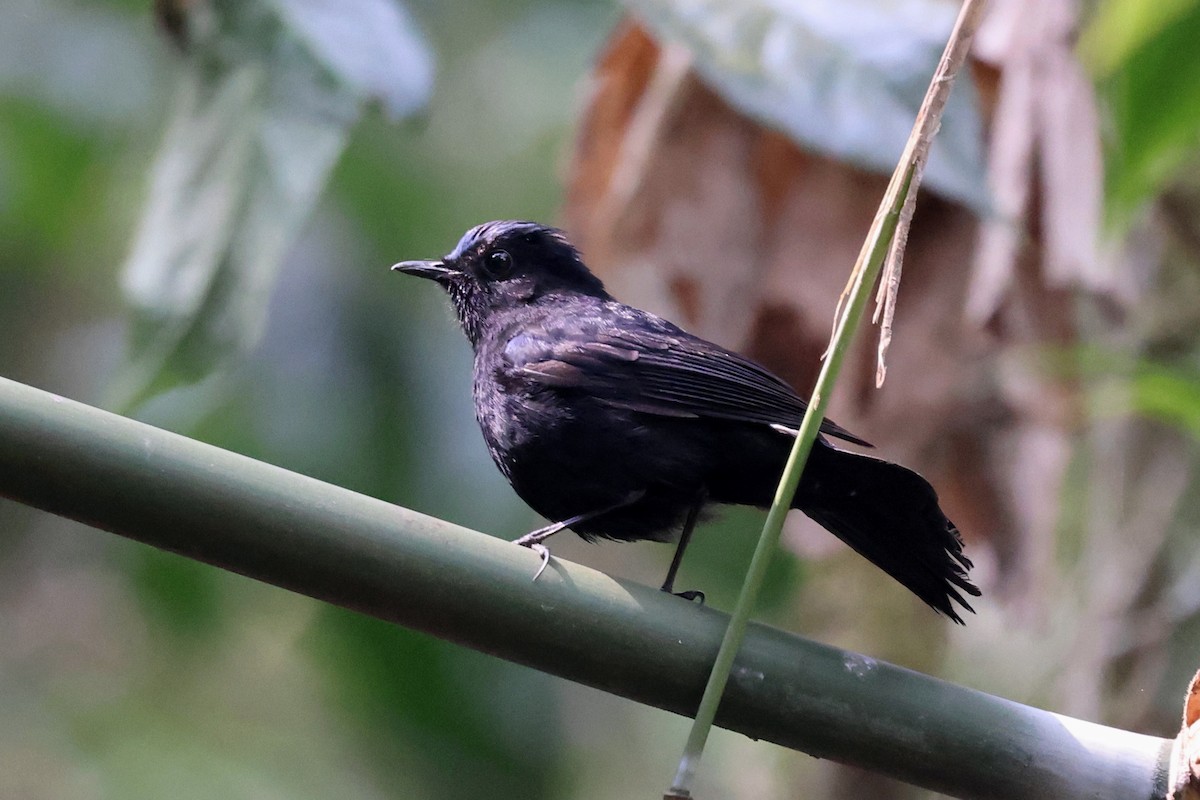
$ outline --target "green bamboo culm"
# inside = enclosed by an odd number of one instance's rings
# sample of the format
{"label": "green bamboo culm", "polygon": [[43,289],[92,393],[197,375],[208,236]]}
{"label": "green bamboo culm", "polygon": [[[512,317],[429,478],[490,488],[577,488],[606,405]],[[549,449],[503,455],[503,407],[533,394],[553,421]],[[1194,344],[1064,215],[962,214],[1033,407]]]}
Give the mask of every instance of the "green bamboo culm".
{"label": "green bamboo culm", "polygon": [[873,228],[873,244],[866,253],[865,265],[860,263],[848,304],[838,323],[830,351],[824,362],[808,407],[790,454],[707,683],[671,788],[664,799],[691,798],[690,788],[715,719],[717,710],[772,556],[776,548],[798,484],[826,411],[829,393],[835,382],[846,352],[866,307],[871,288],[879,276],[897,226],[914,174],[911,163],[904,175],[897,201],[878,217]]}
{"label": "green bamboo culm", "polygon": [[[536,584],[529,580],[540,561],[535,553],[495,538],[0,378],[0,512],[7,499],[68,518],[658,708],[690,715],[730,621],[726,615],[556,557]],[[879,773],[957,797],[996,800],[1121,800],[1164,796],[1173,742],[1042,711],[751,622],[716,723],[732,731]],[[80,538],[97,535],[75,527]]]}

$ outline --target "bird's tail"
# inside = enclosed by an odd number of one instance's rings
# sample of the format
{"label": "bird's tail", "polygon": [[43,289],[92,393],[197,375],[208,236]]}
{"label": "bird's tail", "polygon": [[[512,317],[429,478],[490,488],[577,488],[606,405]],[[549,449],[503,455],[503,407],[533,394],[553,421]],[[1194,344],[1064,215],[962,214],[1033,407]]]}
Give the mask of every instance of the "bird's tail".
{"label": "bird's tail", "polygon": [[868,456],[837,449],[818,440],[814,446],[801,486],[792,504],[916,594],[922,600],[957,623],[963,622],[952,602],[973,613],[960,591],[978,597],[981,591],[968,580],[967,572],[973,564],[962,552],[962,540],[956,527],[942,512],[934,489],[922,476],[899,465]]}

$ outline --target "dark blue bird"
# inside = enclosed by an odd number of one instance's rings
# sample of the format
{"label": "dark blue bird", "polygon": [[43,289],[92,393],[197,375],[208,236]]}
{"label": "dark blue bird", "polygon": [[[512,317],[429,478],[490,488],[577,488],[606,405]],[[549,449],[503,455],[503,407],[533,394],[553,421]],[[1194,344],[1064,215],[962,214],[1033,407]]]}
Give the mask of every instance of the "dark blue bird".
{"label": "dark blue bird", "polygon": [[[446,290],[475,353],[473,390],[476,415],[492,458],[521,498],[552,524],[516,541],[546,554],[542,541],[566,527],[587,539],[668,540],[681,530],[680,543],[663,588],[670,592],[686,542],[702,509],[710,503],[769,507],[806,404],[787,384],[754,361],[688,333],[664,319],[613,300],[561,231],[530,222],[498,220],[472,228],[443,260],[401,262],[392,269],[433,280]],[[971,611],[961,592],[977,596],[958,531],[940,509],[935,491],[923,477],[901,466],[832,446],[827,436],[866,446],[865,442],[826,419],[791,503],[940,612],[961,624],[954,602]]]}

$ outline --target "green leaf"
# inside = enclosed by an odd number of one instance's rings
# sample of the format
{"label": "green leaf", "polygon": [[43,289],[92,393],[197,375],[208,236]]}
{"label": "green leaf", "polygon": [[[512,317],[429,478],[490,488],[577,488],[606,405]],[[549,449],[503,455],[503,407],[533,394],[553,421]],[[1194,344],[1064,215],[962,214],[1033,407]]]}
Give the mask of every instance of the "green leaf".
{"label": "green leaf", "polygon": [[398,118],[413,112],[426,101],[433,79],[433,62],[404,9],[391,0],[269,0],[289,28],[308,45],[313,56],[327,66],[340,80],[363,96],[377,98],[391,117]]}
{"label": "green leaf", "polygon": [[1097,77],[1108,77],[1118,69],[1138,50],[1147,44],[1167,27],[1200,5],[1200,0],[1105,0],[1099,7],[1080,38],[1079,49],[1081,57]]}
{"label": "green leaf", "polygon": [[1195,58],[1196,43],[1200,40],[1200,4],[1192,0],[1171,0],[1152,10],[1142,2],[1107,5],[1085,36],[1083,49],[1094,69],[1104,78],[1102,86],[1111,114],[1113,133],[1109,144],[1106,180],[1110,212],[1117,220],[1127,217],[1174,178],[1200,141],[1200,61]]}
{"label": "green leaf", "polygon": [[1135,414],[1173,426],[1200,440],[1200,372],[1194,364],[1165,362],[1095,347],[1083,347],[1043,353],[1044,363],[1050,374],[1069,379],[1085,378],[1090,386],[1089,400],[1091,414],[1102,419]]}
{"label": "green leaf", "polygon": [[1176,426],[1200,441],[1200,374],[1186,369],[1151,363],[1138,364],[1132,383],[1132,405],[1139,414]]}
{"label": "green leaf", "polygon": [[[339,22],[329,23],[330,8],[316,0],[228,0],[192,6],[188,23],[189,40],[167,129],[154,163],[150,190],[133,247],[124,269],[123,287],[136,312],[129,367],[115,386],[115,403],[126,406],[164,389],[203,378],[229,358],[244,353],[258,341],[279,264],[315,204],[363,106],[376,92],[391,114],[407,113],[425,100],[431,79],[430,58],[401,13],[383,13],[379,2],[365,0],[344,4]],[[352,47],[357,33],[363,43],[357,56],[334,55]],[[384,50],[404,50],[407,55],[378,56]]]}
{"label": "green leaf", "polygon": [[[898,3],[881,0],[816,0],[800,3],[724,0],[629,0],[629,5],[659,38],[688,46],[700,76],[732,106],[764,124],[781,130],[804,148],[889,175],[895,166],[957,13],[957,4],[934,0]],[[923,180],[934,190],[980,209],[988,206],[982,128],[970,81],[962,81],[951,97]]]}

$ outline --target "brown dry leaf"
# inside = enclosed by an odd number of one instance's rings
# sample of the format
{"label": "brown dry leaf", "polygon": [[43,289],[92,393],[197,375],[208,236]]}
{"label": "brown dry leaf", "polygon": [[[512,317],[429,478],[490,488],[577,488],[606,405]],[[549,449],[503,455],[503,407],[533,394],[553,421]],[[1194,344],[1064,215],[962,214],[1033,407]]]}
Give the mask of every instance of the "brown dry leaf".
{"label": "brown dry leaf", "polygon": [[[1106,250],[1098,229],[1102,181],[1095,100],[1071,50],[1077,4],[1071,0],[996,0],[979,36],[973,78],[990,126],[989,161],[995,212],[980,220],[971,210],[925,191],[919,198],[906,257],[885,387],[875,390],[874,336],[860,333],[834,396],[829,416],[877,445],[879,454],[917,468],[937,487],[944,506],[963,532],[985,595],[967,633],[1004,637],[1007,658],[1026,667],[989,675],[994,689],[1016,697],[1041,697],[1047,686],[1058,686],[1059,710],[1096,719],[1113,703],[1110,665],[1146,632],[1171,630],[1161,607],[1145,605],[1169,523],[1192,477],[1185,452],[1172,432],[1115,418],[1086,429],[1077,357],[1079,342],[1129,342],[1133,334],[1111,329],[1119,314],[1080,313],[1081,308],[1126,311],[1153,275],[1154,253],[1134,263]],[[686,51],[660,47],[636,24],[625,22],[615,31],[595,70],[569,173],[564,222],[614,295],[674,319],[692,331],[757,358],[806,395],[814,383],[837,301],[888,179],[797,147],[789,138],[737,113],[690,70]],[[920,668],[935,668],[941,649],[929,612],[860,559],[847,555],[809,573],[799,622],[824,638]],[[1065,564],[1058,536],[1067,469],[1082,451],[1094,496],[1079,523],[1083,556]],[[843,550],[835,539],[794,514],[785,541],[807,558]],[[1130,674],[1147,675],[1159,668],[1151,645]],[[1130,683],[1121,701],[1149,695]],[[1125,719],[1134,719],[1138,707],[1126,702]]]}
{"label": "brown dry leaf", "polygon": [[[880,454],[918,468],[937,486],[947,512],[963,531],[990,612],[1003,607],[1043,622],[1066,603],[1078,614],[1079,624],[1058,633],[1077,653],[1058,676],[1069,711],[1093,717],[1103,692],[1104,666],[1131,636],[1125,611],[1141,597],[1190,472],[1173,440],[1117,420],[1080,435],[1083,412],[1075,354],[1078,343],[1110,337],[1112,315],[1079,314],[1087,299],[1107,310],[1127,308],[1152,274],[1155,258],[1120,263],[1098,243],[1100,185],[1095,102],[1070,49],[1074,3],[996,0],[979,36],[983,55],[973,63],[974,82],[990,125],[989,157],[997,214],[980,221],[971,210],[927,192],[920,196],[908,247],[886,387],[874,389],[873,336],[861,334],[843,373],[829,416],[877,444]],[[615,31],[596,68],[570,171],[564,222],[615,295],[673,318],[694,332],[756,357],[805,394],[813,386],[839,295],[886,184],[886,178],[797,147],[789,138],[737,113],[691,71],[686,50],[660,46],[638,25],[626,22]],[[873,617],[886,632],[897,600],[907,596],[852,556],[814,572],[805,616],[825,618],[832,630],[850,614],[860,630]],[[1062,565],[1057,538],[1065,476],[1081,442],[1090,455],[1089,480],[1102,496],[1082,522],[1091,543],[1077,564]],[[796,518],[785,541],[808,558],[842,550],[834,538]]]}
{"label": "brown dry leaf", "polygon": [[[697,333],[758,358],[806,394],[814,383],[837,299],[888,179],[799,149],[788,138],[741,116],[680,65],[685,61],[671,49],[663,50],[638,26],[627,22],[616,32],[597,66],[568,184],[565,223],[615,295],[669,316]],[[963,329],[960,313],[969,275],[962,267],[972,259],[976,224],[970,211],[926,194],[919,204],[909,246],[898,312],[900,327],[889,358],[892,379],[884,391],[875,391],[872,345],[862,336],[848,362],[830,416],[875,442],[884,454],[922,469],[939,488],[949,512],[966,534],[977,557],[989,542],[1005,576],[1016,574],[1016,539],[1002,477],[994,473],[1013,413],[992,379],[988,336]],[[642,172],[636,182],[622,175],[625,154],[634,154]],[[831,541],[823,534],[809,538],[825,549]]]}
{"label": "brown dry leaf", "polygon": [[1073,50],[1078,24],[1078,4],[1064,0],[1001,0],[993,3],[989,17],[976,40],[975,57],[1001,73],[992,123],[989,163],[989,182],[995,205],[993,217],[984,221],[967,313],[976,321],[987,321],[1010,294],[1018,277],[1017,262],[1028,224],[1037,228],[1044,285],[1058,288],[1075,287],[1125,303],[1136,300],[1134,287],[1115,259],[1101,259],[1099,249],[1103,203],[1103,170],[1095,92]]}
{"label": "brown dry leaf", "polygon": [[[865,335],[860,338],[831,409],[831,416],[879,445],[881,452],[927,473],[967,538],[981,576],[1031,609],[1045,608],[1054,565],[1054,533],[1073,432],[1082,416],[1075,380],[1030,356],[1039,349],[1069,351],[1079,340],[1075,313],[1081,288],[1092,297],[1128,301],[1132,284],[1097,255],[1101,180],[1095,100],[1069,48],[1074,3],[997,0],[979,35],[983,57],[974,64],[975,85],[991,118],[990,164],[997,214],[981,222],[968,209],[925,192],[921,197],[908,250],[890,369],[893,384],[876,393]],[[885,178],[795,147],[791,140],[735,112],[689,70],[687,53],[676,46],[661,48],[637,24],[625,23],[614,34],[597,67],[569,178],[565,222],[615,294],[676,319],[693,331],[762,360],[805,394],[813,384],[838,296],[883,191]],[[791,538],[822,550],[832,546],[824,535]]]}

